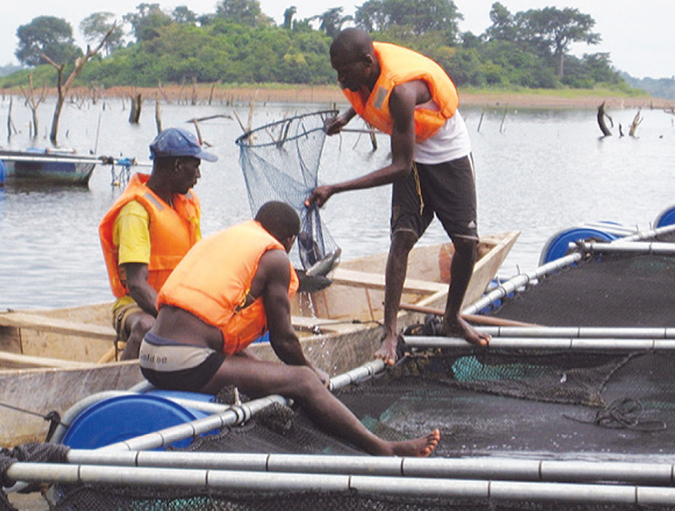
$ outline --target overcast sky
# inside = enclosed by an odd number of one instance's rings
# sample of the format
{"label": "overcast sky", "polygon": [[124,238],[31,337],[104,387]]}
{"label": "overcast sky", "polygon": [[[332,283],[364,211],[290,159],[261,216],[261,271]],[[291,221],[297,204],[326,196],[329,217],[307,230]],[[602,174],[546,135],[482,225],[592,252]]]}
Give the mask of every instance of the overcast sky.
{"label": "overcast sky", "polygon": [[[591,15],[596,22],[594,30],[602,36],[602,43],[593,46],[579,45],[572,49],[574,54],[609,52],[614,67],[635,77],[671,78],[675,73],[675,0],[500,0],[512,13],[551,6],[561,9],[567,7],[578,8],[580,12]],[[63,18],[71,23],[78,43],[83,44],[79,30],[79,22],[88,15],[95,12],[112,12],[118,16],[135,11],[139,3],[159,3],[162,8],[168,11],[179,5],[185,5],[194,12],[201,14],[215,12],[216,0],[100,0],[26,0],[22,1],[4,0],[0,13],[0,65],[17,63],[14,53],[18,43],[16,32],[18,27],[28,23],[37,16],[48,15]],[[297,10],[296,19],[308,18],[340,5],[344,7],[344,14],[353,14],[356,6],[362,5],[365,1],[341,3],[337,0],[259,0],[264,13],[274,18],[280,24],[283,20],[283,11],[293,4]],[[460,30],[480,34],[490,25],[489,12],[494,0],[453,0],[464,19],[460,24]]]}

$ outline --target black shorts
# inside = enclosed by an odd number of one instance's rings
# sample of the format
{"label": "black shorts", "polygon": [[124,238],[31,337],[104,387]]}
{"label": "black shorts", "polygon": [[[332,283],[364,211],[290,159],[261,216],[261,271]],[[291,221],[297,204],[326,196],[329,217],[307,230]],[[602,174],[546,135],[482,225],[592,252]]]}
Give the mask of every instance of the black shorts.
{"label": "black shorts", "polygon": [[399,231],[412,231],[419,239],[432,221],[435,213],[450,238],[461,237],[478,240],[477,225],[477,208],[475,184],[472,161],[470,155],[452,161],[430,165],[415,162],[411,173],[405,178],[393,183],[392,200],[391,227],[392,235]]}

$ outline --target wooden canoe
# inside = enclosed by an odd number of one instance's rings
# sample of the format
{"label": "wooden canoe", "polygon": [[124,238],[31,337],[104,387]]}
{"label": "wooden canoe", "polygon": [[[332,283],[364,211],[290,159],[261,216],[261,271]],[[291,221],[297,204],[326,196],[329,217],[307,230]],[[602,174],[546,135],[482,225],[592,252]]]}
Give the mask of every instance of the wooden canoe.
{"label": "wooden canoe", "polygon": [[[44,440],[49,424],[43,417],[53,410],[62,413],[86,396],[100,391],[128,389],[143,379],[136,361],[99,363],[109,353],[115,336],[110,321],[110,303],[60,309],[0,312],[0,446],[4,447],[26,442]],[[308,359],[334,376],[369,361],[380,342],[386,253],[343,262],[329,275],[334,282],[328,288],[312,294],[299,293],[293,303],[293,321]],[[444,307],[447,296],[450,263],[453,251],[452,243],[415,248],[409,258],[409,268],[402,301],[422,307]],[[518,237],[518,231],[481,238],[479,255],[464,303],[468,305],[479,299],[493,278]],[[251,346],[262,359],[278,361],[268,343],[258,343]],[[399,328],[421,320],[420,313],[402,310],[399,315]]]}

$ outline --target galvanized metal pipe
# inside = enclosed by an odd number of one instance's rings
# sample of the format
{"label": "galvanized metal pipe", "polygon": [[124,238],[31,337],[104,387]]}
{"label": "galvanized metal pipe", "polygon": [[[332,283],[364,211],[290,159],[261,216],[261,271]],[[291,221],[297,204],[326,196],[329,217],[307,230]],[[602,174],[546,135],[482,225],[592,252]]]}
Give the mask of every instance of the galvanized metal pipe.
{"label": "galvanized metal pipe", "polygon": [[580,252],[576,252],[542,265],[532,272],[515,276],[484,295],[484,296],[462,311],[462,314],[474,314],[491,305],[495,302],[516,291],[526,285],[534,282],[538,279],[579,261],[583,256]]}
{"label": "galvanized metal pipe", "polygon": [[346,387],[351,384],[369,377],[385,369],[384,361],[380,359],[375,359],[359,367],[337,376],[331,379],[329,387],[331,391]]}
{"label": "galvanized metal pipe", "polygon": [[403,340],[408,347],[427,349],[440,348],[472,351],[478,349],[482,350],[499,349],[531,349],[554,350],[613,350],[628,351],[643,350],[666,351],[675,350],[675,339],[629,339],[598,338],[590,339],[566,338],[507,337],[494,337],[488,346],[477,346],[469,343],[462,338],[450,337],[438,337],[408,336]]}
{"label": "galvanized metal pipe", "polygon": [[462,479],[437,479],[303,473],[300,478],[297,473],[265,473],[237,471],[127,467],[122,470],[118,467],[32,463],[16,463],[7,470],[7,477],[33,482],[61,483],[106,484],[126,486],[149,486],[177,488],[208,488],[212,489],[269,492],[296,492],[315,491],[343,493],[359,492],[392,496],[408,496],[434,498],[463,498],[491,500],[534,501],[645,505],[671,505],[675,500],[675,488],[628,485],[498,481]]}
{"label": "galvanized metal pipe", "polygon": [[675,243],[630,241],[619,240],[610,243],[602,242],[580,242],[575,244],[583,253],[606,253],[633,254],[637,255],[644,254],[669,255],[675,255]]}
{"label": "galvanized metal pipe", "polygon": [[239,453],[212,453],[159,451],[107,452],[73,449],[68,454],[68,462],[73,464],[136,467],[147,467],[268,472],[361,475],[374,475],[388,477],[450,478],[558,482],[598,482],[607,481],[636,484],[663,485],[667,486],[675,484],[673,474],[675,467],[674,463],[658,463],[602,461],[593,462],[493,457],[485,458],[410,458],[359,456]]}
{"label": "galvanized metal pipe", "polygon": [[531,327],[493,326],[480,326],[482,331],[496,337],[563,337],[586,338],[639,339],[675,339],[675,328],[671,327],[588,327],[583,326],[555,327],[535,326]]}
{"label": "galvanized metal pipe", "polygon": [[[122,396],[136,395],[144,389],[149,390],[155,388],[148,384],[149,388],[145,385],[137,385],[131,388],[139,390],[117,391],[105,391],[94,394],[83,399],[75,404],[63,414],[60,422],[57,426],[51,440],[52,443],[60,443],[72,422],[83,412],[91,406],[104,400]],[[183,406],[209,413],[222,413],[228,409],[229,405],[206,402],[179,398],[168,397],[166,398]]]}
{"label": "galvanized metal pipe", "polygon": [[99,450],[127,450],[131,451],[153,449],[164,447],[181,440],[194,437],[226,426],[240,424],[250,419],[252,415],[275,403],[286,404],[286,400],[281,396],[273,395],[267,397],[229,407],[226,411],[203,418],[181,424],[103,447]]}
{"label": "galvanized metal pipe", "polygon": [[[287,404],[286,398],[278,395],[273,395],[238,405],[229,406],[228,409],[205,418],[199,419],[103,447],[99,450],[125,450],[132,451],[154,449],[166,446],[178,441],[197,436],[224,427],[243,423],[250,419],[254,414],[274,403]],[[330,389],[338,389],[383,370],[385,366],[381,360],[374,360],[334,378],[330,381]]]}
{"label": "galvanized metal pipe", "polygon": [[670,225],[664,226],[659,228],[638,232],[636,234],[628,236],[616,241],[637,241],[647,239],[652,239],[658,236],[675,232],[675,223]]}

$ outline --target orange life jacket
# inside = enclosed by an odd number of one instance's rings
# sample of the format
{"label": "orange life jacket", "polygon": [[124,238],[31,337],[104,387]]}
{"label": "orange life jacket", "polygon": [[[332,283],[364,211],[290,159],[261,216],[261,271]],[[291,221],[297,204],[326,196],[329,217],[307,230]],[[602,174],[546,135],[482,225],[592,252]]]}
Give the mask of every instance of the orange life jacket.
{"label": "orange life jacket", "polygon": [[121,209],[132,200],[139,202],[149,214],[149,232],[151,243],[151,253],[148,268],[149,273],[148,282],[158,292],[171,272],[190,249],[200,239],[200,204],[195,194],[191,190],[185,195],[175,194],[173,198],[174,203],[172,208],[165,203],[146,185],[150,175],[136,173],[131,179],[127,187],[103,218],[99,226],[99,235],[110,283],[114,296],[118,298],[128,294],[128,288],[120,275],[118,263],[118,247],[113,244],[113,233],[115,221]]}
{"label": "orange life jacket", "polygon": [[[175,306],[190,312],[208,324],[219,328],[224,339],[223,351],[227,356],[241,351],[267,331],[266,314],[262,297],[257,297],[251,305],[245,307],[247,296],[261,258],[267,251],[277,249],[284,250],[283,245],[268,233],[258,222],[251,220],[229,228],[204,239],[192,249],[169,277],[159,293],[157,303],[159,309],[163,305]],[[298,290],[299,280],[291,264],[291,280],[289,286],[289,298]]]}
{"label": "orange life jacket", "polygon": [[362,93],[343,88],[343,92],[357,113],[368,123],[384,133],[392,134],[393,122],[389,107],[390,94],[396,85],[415,80],[424,80],[431,91],[432,102],[416,106],[414,114],[416,142],[424,141],[434,135],[457,110],[459,102],[457,91],[453,82],[437,63],[425,56],[406,48],[391,44],[374,42],[375,53],[380,65],[381,73],[371,93],[365,98]]}

